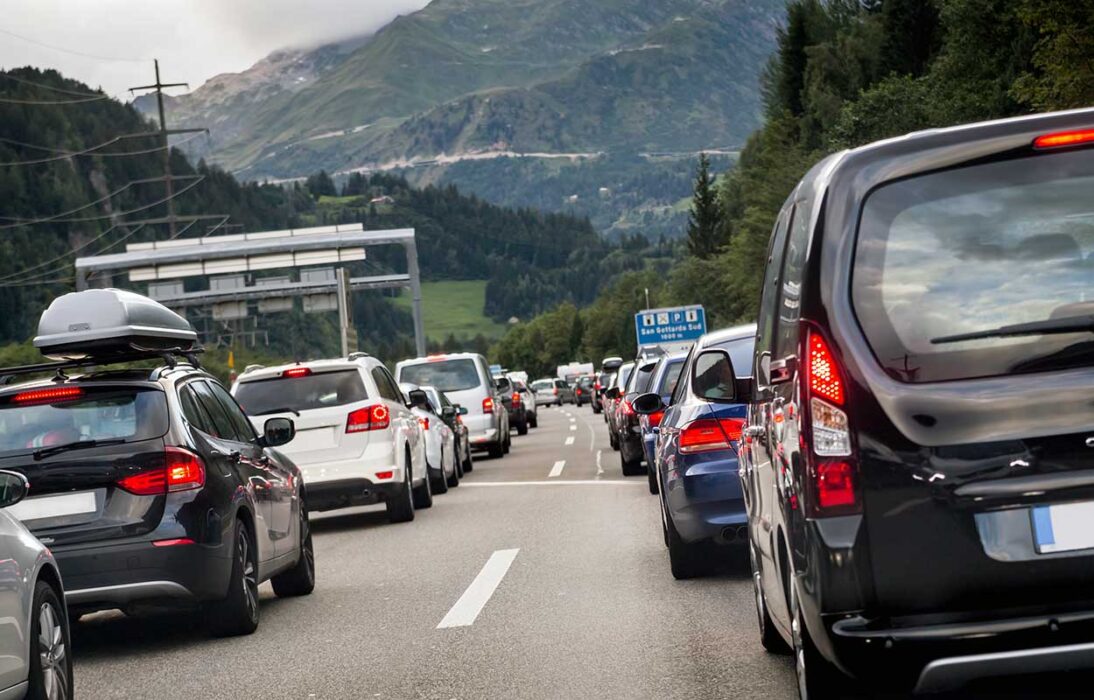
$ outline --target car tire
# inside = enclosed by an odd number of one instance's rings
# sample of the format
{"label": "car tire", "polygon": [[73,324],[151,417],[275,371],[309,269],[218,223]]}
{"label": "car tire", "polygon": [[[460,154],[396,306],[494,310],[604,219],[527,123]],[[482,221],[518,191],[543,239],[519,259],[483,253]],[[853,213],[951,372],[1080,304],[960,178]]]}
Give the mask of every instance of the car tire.
{"label": "car tire", "polygon": [[529,428],[529,422],[527,418],[525,420],[517,424],[517,433],[522,436],[527,435]]}
{"label": "car tire", "polygon": [[765,595],[762,584],[762,578],[755,553],[755,549],[750,539],[748,546],[749,550],[751,570],[753,579],[754,597],[760,635],[761,644],[769,653],[783,654],[789,653],[790,649],[775,627],[770,616]]}
{"label": "car tire", "polygon": [[428,469],[430,485],[431,494],[439,495],[447,493],[449,487],[447,478],[442,468],[436,472],[432,469]]}
{"label": "car tire", "polygon": [[257,629],[259,622],[258,587],[258,562],[255,541],[247,524],[238,518],[234,526],[232,545],[232,565],[227,593],[224,599],[210,603],[206,608],[206,619],[211,634],[218,637],[239,636],[251,634]]}
{"label": "car tire", "polygon": [[464,474],[472,472],[474,468],[473,461],[470,450],[468,450],[467,455],[463,462],[463,470]]}
{"label": "car tire", "polygon": [[457,448],[457,453],[454,459],[455,469],[457,477],[457,483],[463,478],[465,473],[464,464],[464,460],[460,458],[459,454],[460,450]]}
{"label": "car tire", "polygon": [[511,432],[507,431],[505,439],[503,446],[503,454],[509,454],[511,450]]}
{"label": "car tire", "polygon": [[70,633],[66,608],[56,590],[46,581],[39,580],[35,583],[31,618],[28,686],[25,697],[29,700],[49,700],[53,698],[68,700],[73,699],[73,677]]}
{"label": "car tire", "polygon": [[538,413],[532,413],[528,420],[528,424],[530,428],[538,428]]}
{"label": "car tire", "polygon": [[657,474],[655,467],[652,465],[647,465],[646,472],[648,480],[648,486],[650,494],[655,495],[659,494],[659,488]]}
{"label": "car tire", "polygon": [[686,580],[695,578],[707,572],[703,555],[705,551],[704,543],[687,543],[680,536],[674,525],[671,515],[665,513],[670,564],[670,568],[673,576],[676,580]]}
{"label": "car tire", "polygon": [[300,556],[296,565],[289,569],[271,578],[271,583],[275,594],[281,598],[302,596],[312,593],[315,583],[314,552],[307,509],[301,498],[299,511],[300,525]]}
{"label": "car tire", "polygon": [[410,466],[410,458],[407,454],[407,466],[404,470],[404,481],[397,488],[393,489],[385,504],[389,522],[394,523],[400,523],[413,521],[415,517],[414,501],[411,487]]}
{"label": "car tire", "polygon": [[609,431],[609,442],[612,449],[616,451],[620,451],[620,446],[617,437],[613,431]]}
{"label": "car tire", "polygon": [[427,467],[427,473],[426,477],[418,487],[412,487],[413,506],[417,510],[427,509],[433,506],[433,493],[432,486],[433,480]]}
{"label": "car tire", "polygon": [[620,457],[622,474],[625,476],[638,476],[644,473],[641,459],[635,460],[627,460],[623,452],[621,450]]}
{"label": "car tire", "polygon": [[804,623],[800,606],[797,601],[796,585],[791,583],[791,603],[793,651],[800,700],[824,700],[844,697],[855,693],[849,686],[850,680],[822,656],[815,646]]}

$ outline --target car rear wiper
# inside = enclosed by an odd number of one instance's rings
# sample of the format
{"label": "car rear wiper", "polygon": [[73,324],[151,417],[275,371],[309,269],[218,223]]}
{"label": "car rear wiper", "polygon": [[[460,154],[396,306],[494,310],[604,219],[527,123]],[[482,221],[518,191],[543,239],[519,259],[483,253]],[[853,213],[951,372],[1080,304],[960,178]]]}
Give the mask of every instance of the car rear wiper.
{"label": "car rear wiper", "polygon": [[281,407],[283,408],[269,409],[252,415],[258,416],[279,413],[291,413],[298,417],[300,416],[300,412],[298,410],[288,407]]}
{"label": "car rear wiper", "polygon": [[942,344],[989,338],[1013,337],[1035,335],[1065,334],[1069,333],[1088,332],[1094,333],[1094,315],[1084,315],[1019,324],[1008,325],[988,330],[940,337],[931,339],[931,344]]}
{"label": "car rear wiper", "polygon": [[92,440],[84,440],[55,446],[40,448],[33,453],[33,457],[35,461],[39,461],[49,456],[67,451],[111,445],[124,444],[127,440],[120,438],[113,438],[115,439]]}

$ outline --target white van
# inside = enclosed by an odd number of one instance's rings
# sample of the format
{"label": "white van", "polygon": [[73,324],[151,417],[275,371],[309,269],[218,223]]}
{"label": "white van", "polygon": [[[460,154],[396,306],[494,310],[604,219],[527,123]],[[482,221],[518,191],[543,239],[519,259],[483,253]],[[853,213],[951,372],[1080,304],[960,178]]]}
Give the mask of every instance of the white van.
{"label": "white van", "polygon": [[426,386],[432,386],[443,392],[451,402],[468,410],[463,419],[469,430],[471,447],[477,449],[486,449],[492,457],[500,457],[509,451],[510,439],[508,412],[504,407],[498,387],[483,356],[475,353],[450,353],[405,360],[396,365],[396,381]]}

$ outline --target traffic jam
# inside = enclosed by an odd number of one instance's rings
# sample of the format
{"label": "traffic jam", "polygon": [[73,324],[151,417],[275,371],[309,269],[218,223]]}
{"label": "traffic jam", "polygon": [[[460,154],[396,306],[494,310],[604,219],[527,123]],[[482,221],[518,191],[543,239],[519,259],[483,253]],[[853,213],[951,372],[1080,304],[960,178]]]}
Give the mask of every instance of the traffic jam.
{"label": "traffic jam", "polygon": [[[230,386],[202,368],[199,337],[184,317],[135,292],[95,288],[55,298],[41,318],[34,342],[43,362],[0,369],[0,514],[4,633],[0,697],[66,698],[167,696],[316,697],[827,697],[975,693],[1004,677],[1029,680],[1028,697],[1087,688],[1094,657],[1094,410],[1092,406],[1094,192],[1094,112],[1080,110],[929,131],[838,153],[817,163],[787,197],[770,237],[758,319],[709,329],[701,306],[637,310],[634,354],[576,360],[548,378],[500,366],[473,352],[393,360],[362,353],[244,369]],[[152,691],[137,671],[157,660],[173,686]]]}

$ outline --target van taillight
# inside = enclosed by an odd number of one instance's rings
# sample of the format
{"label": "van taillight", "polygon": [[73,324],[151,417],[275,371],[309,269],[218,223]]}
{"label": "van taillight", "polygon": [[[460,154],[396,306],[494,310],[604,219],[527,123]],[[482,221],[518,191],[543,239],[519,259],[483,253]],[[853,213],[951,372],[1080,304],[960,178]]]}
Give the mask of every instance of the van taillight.
{"label": "van taillight", "polygon": [[1076,130],[1052,133],[1039,136],[1034,140],[1033,145],[1034,149],[1040,149],[1057,148],[1094,143],[1094,129],[1083,129],[1081,130]]}
{"label": "van taillight", "polygon": [[205,485],[205,466],[201,457],[185,448],[169,446],[165,448],[165,467],[128,476],[115,483],[119,488],[137,495],[157,495],[200,488]]}
{"label": "van taillight", "polygon": [[807,455],[810,472],[809,514],[813,517],[826,517],[860,512],[861,506],[856,482],[857,460],[852,447],[850,421],[843,407],[846,401],[846,388],[843,378],[843,372],[823,335],[815,329],[806,327],[805,331],[808,359],[805,375],[809,398],[807,403],[811,433],[811,454]]}
{"label": "van taillight", "polygon": [[348,415],[345,433],[355,433],[389,428],[390,423],[390,413],[387,407],[383,405],[375,405],[353,411]]}
{"label": "van taillight", "polygon": [[686,425],[680,433],[678,440],[678,448],[680,452],[686,454],[732,448],[731,441],[739,441],[744,423],[744,419],[727,418],[725,419],[698,419]]}
{"label": "van taillight", "polygon": [[492,397],[485,397],[482,402],[482,407],[483,413],[488,414],[492,414],[494,409],[494,402]]}
{"label": "van taillight", "polygon": [[511,401],[515,404],[517,404],[521,402],[522,398],[520,393],[518,392],[514,392],[511,397]]}

